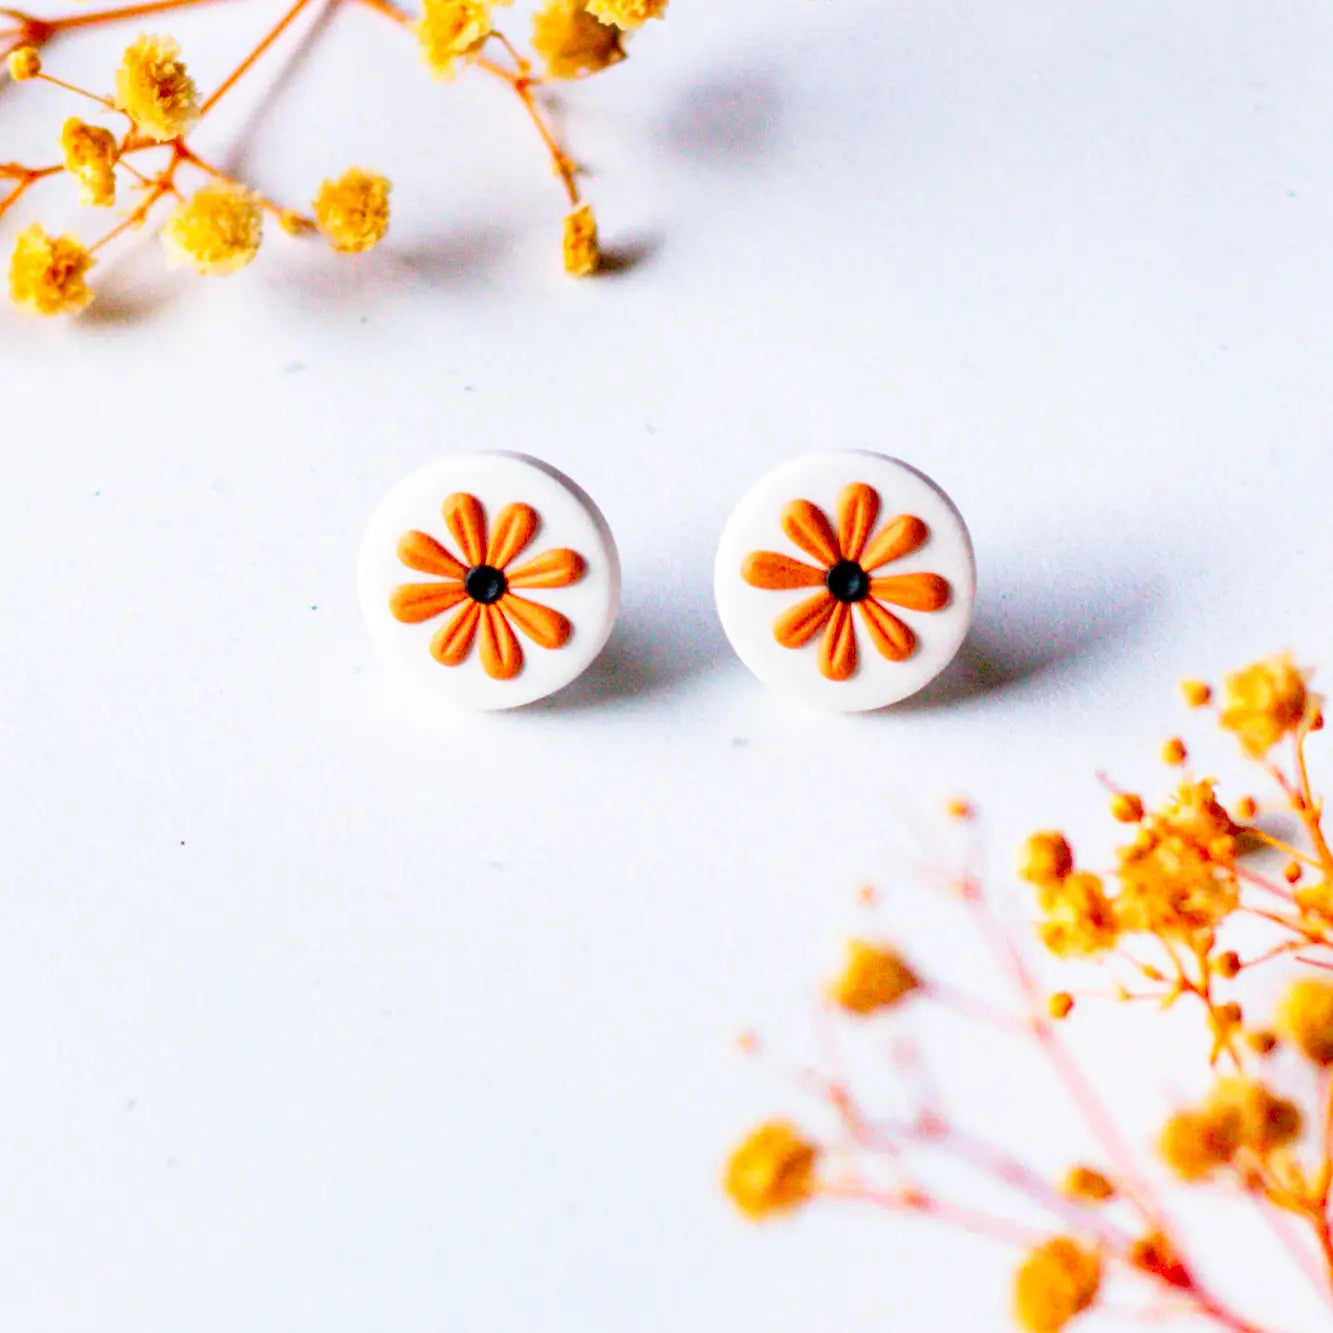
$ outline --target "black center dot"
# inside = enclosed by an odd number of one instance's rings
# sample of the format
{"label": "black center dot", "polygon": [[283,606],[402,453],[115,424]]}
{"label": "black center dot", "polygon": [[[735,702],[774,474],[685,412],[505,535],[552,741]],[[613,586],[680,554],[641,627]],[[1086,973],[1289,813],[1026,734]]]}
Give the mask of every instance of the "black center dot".
{"label": "black center dot", "polygon": [[478,603],[489,605],[498,601],[507,591],[507,583],[504,573],[500,570],[485,564],[472,567],[465,576],[464,585],[468,596]]}
{"label": "black center dot", "polygon": [[829,591],[838,601],[846,603],[857,602],[868,596],[870,588],[870,578],[857,562],[842,559],[829,569],[826,576],[826,585]]}

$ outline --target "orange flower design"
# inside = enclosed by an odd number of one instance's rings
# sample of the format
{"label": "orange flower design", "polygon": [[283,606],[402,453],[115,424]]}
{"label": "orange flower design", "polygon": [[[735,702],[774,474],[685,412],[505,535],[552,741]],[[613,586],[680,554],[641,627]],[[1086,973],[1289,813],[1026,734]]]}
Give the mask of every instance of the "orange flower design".
{"label": "orange flower design", "polygon": [[502,507],[489,534],[483,505],[469,493],[454,493],[443,502],[444,523],[462,555],[462,561],[431,536],[416,530],[405,533],[396,548],[400,561],[410,569],[436,576],[441,581],[399,585],[390,596],[390,611],[399,622],[416,625],[460,607],[433,636],[429,651],[442,666],[458,666],[467,658],[479,633],[481,666],[493,680],[511,680],[523,670],[524,654],[513,627],[544,649],[559,649],[573,633],[569,619],[555,610],[515,594],[514,589],[547,589],[568,586],[582,579],[587,564],[577,552],[566,548],[551,549],[512,569],[513,562],[532,543],[541,519],[530,505],[515,503]]}
{"label": "orange flower design", "polygon": [[912,611],[935,612],[947,605],[951,594],[949,582],[938,574],[926,572],[874,577],[873,572],[920,549],[930,533],[924,521],[910,514],[896,516],[875,532],[881,500],[873,487],[859,482],[846,486],[839,497],[837,532],[822,509],[805,499],[793,500],[782,510],[782,530],[804,552],[819,563],[817,567],[776,552],[753,552],[745,558],[740,574],[753,587],[770,590],[818,587],[821,591],[789,608],[774,623],[774,637],[784,648],[801,648],[823,629],[818,662],[820,673],[830,680],[843,681],[856,674],[858,651],[852,608],[858,608],[871,643],[888,661],[901,662],[910,657],[917,643],[913,630],[887,608],[891,605]]}

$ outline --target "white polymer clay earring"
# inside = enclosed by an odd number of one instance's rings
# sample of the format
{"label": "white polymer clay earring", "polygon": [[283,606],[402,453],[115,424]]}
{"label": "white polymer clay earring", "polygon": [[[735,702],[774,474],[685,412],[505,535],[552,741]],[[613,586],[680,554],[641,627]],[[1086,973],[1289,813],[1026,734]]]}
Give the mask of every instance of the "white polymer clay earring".
{"label": "white polymer clay earring", "polygon": [[952,502],[929,478],[898,460],[864,450],[805,455],[769,473],[740,501],[723,530],[715,566],[715,595],[724,630],[738,655],[762,681],[824,707],[845,711],[869,710],[897,702],[919,691],[950,663],[966,637],[975,598],[975,565],[968,529]]}
{"label": "white polymer clay earring", "polygon": [[620,564],[612,532],[594,502],[574,482],[543,462],[520,454],[498,452],[449,456],[404,479],[385,497],[373,516],[362,545],[359,567],[360,600],[372,637],[393,670],[440,698],[467,708],[494,710],[528,704],[555,692],[584,672],[607,642],[619,608]]}

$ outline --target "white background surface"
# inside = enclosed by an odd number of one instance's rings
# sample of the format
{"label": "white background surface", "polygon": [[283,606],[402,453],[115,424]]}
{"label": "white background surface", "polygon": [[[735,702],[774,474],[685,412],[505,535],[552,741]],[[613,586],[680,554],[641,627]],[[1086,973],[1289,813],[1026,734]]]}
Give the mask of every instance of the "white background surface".
{"label": "white background surface", "polygon": [[[894,829],[930,827],[939,797],[964,788],[987,806],[999,871],[1030,826],[1097,823],[1096,767],[1156,784],[1155,747],[1178,724],[1172,681],[1284,646],[1326,662],[1333,197],[1333,14],[1326,4],[677,0],[623,69],[568,94],[565,120],[609,244],[641,259],[607,280],[576,285],[557,272],[560,199],[535,140],[504,90],[475,75],[443,89],[425,80],[405,39],[369,13],[340,13],[246,142],[250,178],[298,199],[353,160],[395,179],[392,242],[360,262],[274,236],[252,270],[217,283],[162,276],[152,239],[100,267],[103,310],[73,325],[0,314],[5,480],[0,497],[0,1010],[1,1314],[21,1333],[606,1330],[992,1329],[1005,1327],[1010,1254],[910,1224],[832,1211],[778,1229],[745,1229],[719,1199],[714,1177],[727,1146],[757,1116],[800,1105],[781,1081],[742,1063],[730,1040],[753,1022],[799,1059],[808,1009],[865,879],[895,884]],[[494,447],[539,453],[586,485],[616,528],[627,580],[621,626],[587,686],[534,711],[423,727],[388,696],[355,603],[355,550],[372,506],[396,479],[445,451]],[[818,447],[875,447],[913,460],[955,496],[978,545],[979,621],[961,662],[922,703],[874,717],[808,716],[763,691],[727,650],[709,604],[712,549],[725,514],[754,477],[789,455]],[[1009,1062],[960,1042],[946,1060],[959,1100],[1056,1167],[1078,1136]],[[257,0],[173,21],[205,88],[223,76],[275,5]],[[0,157],[44,155],[69,104],[50,88],[0,91]],[[1202,1070],[1148,1063],[1152,1029],[1116,1044],[1099,1039],[1136,1074],[1137,1140]],[[973,955],[905,888],[890,897],[894,931],[964,981]],[[56,71],[108,86],[116,36],[59,47]],[[1259,1284],[1270,1319],[1319,1326],[1287,1279]],[[223,153],[247,111],[245,93],[199,140]],[[24,215],[60,221],[53,186]],[[1252,1241],[1228,1230],[1233,1280]]]}

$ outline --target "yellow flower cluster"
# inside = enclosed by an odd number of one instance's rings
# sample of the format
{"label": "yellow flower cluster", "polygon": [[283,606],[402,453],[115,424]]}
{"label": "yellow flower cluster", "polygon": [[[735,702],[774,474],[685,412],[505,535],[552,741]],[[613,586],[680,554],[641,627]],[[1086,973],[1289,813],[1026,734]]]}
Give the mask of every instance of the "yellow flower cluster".
{"label": "yellow flower cluster", "polygon": [[198,90],[180,57],[180,46],[171,38],[143,34],[127,48],[115,75],[115,100],[117,107],[130,118],[138,132],[155,142],[167,142],[187,133],[199,119]]}
{"label": "yellow flower cluster", "polygon": [[636,29],[643,26],[649,19],[660,19],[664,17],[668,6],[668,0],[588,0],[588,10],[597,20],[624,29]]}
{"label": "yellow flower cluster", "polygon": [[84,277],[95,262],[86,247],[73,235],[50,237],[39,223],[33,223],[20,233],[11,260],[9,276],[11,298],[20,309],[39,315],[74,314],[85,308],[93,297]]}
{"label": "yellow flower cluster", "polygon": [[82,204],[99,207],[109,207],[115,203],[116,191],[115,165],[117,158],[117,143],[114,135],[108,129],[88,124],[76,117],[71,117],[63,124],[60,141],[65,168],[75,181]]}
{"label": "yellow flower cluster", "polygon": [[1040,917],[1037,930],[1046,947],[1059,956],[1090,956],[1113,948],[1123,934],[1147,932],[1169,939],[1191,940],[1210,930],[1238,906],[1240,890],[1235,868],[1239,830],[1216,797],[1211,780],[1184,781],[1159,810],[1148,814],[1139,797],[1121,796],[1113,803],[1113,813],[1127,822],[1139,821],[1135,839],[1117,850],[1116,892],[1112,895],[1101,876],[1076,870],[1068,842],[1058,833],[1042,832],[1029,838],[1020,855],[1020,875],[1036,887]]}
{"label": "yellow flower cluster", "polygon": [[336,179],[323,182],[312,207],[320,230],[335,250],[346,253],[363,252],[378,244],[386,234],[390,218],[389,200],[390,182],[382,176],[353,166]]}
{"label": "yellow flower cluster", "polygon": [[1224,683],[1225,694],[1220,721],[1223,727],[1235,733],[1247,753],[1261,759],[1285,736],[1294,732],[1317,713],[1319,700],[1307,692],[1307,673],[1297,668],[1290,656],[1283,654],[1258,662],[1228,676]]}
{"label": "yellow flower cluster", "polygon": [[492,11],[494,5],[508,0],[424,0],[421,16],[415,27],[422,56],[433,75],[442,80],[452,80],[456,74],[458,61],[479,51],[493,32]]}
{"label": "yellow flower cluster", "polygon": [[908,964],[893,950],[858,940],[853,940],[848,943],[847,959],[842,973],[830,987],[830,996],[837,1005],[853,1014],[864,1016],[895,1006],[920,986],[920,982]]}
{"label": "yellow flower cluster", "polygon": [[1275,1094],[1259,1081],[1241,1078],[1220,1079],[1202,1106],[1177,1112],[1167,1121],[1158,1144],[1163,1158],[1178,1176],[1187,1181],[1202,1180],[1221,1167],[1234,1163],[1245,1152],[1261,1160],[1293,1142],[1302,1132],[1302,1115],[1296,1104]]}
{"label": "yellow flower cluster", "polygon": [[723,1184],[727,1193],[740,1211],[753,1220],[763,1220],[773,1215],[791,1210],[808,1200],[815,1191],[814,1171],[818,1156],[818,1149],[786,1121],[772,1121],[759,1126],[735,1149],[726,1167]]}
{"label": "yellow flower cluster", "polygon": [[533,16],[532,45],[553,78],[568,79],[597,73],[625,57],[620,28],[600,20],[588,12],[588,0],[551,0]]}
{"label": "yellow flower cluster", "polygon": [[231,274],[248,265],[258,252],[262,237],[262,211],[254,196],[243,187],[229,181],[218,181],[203,187],[176,208],[163,228],[162,238],[170,263],[188,265],[201,274],[210,276]]}
{"label": "yellow flower cluster", "polygon": [[1071,1320],[1091,1307],[1097,1298],[1102,1278],[1102,1261],[1098,1254],[1068,1237],[1057,1236],[1036,1247],[1026,1256],[1015,1277],[1013,1305],[1015,1320],[1028,1333],[1059,1333]]}

